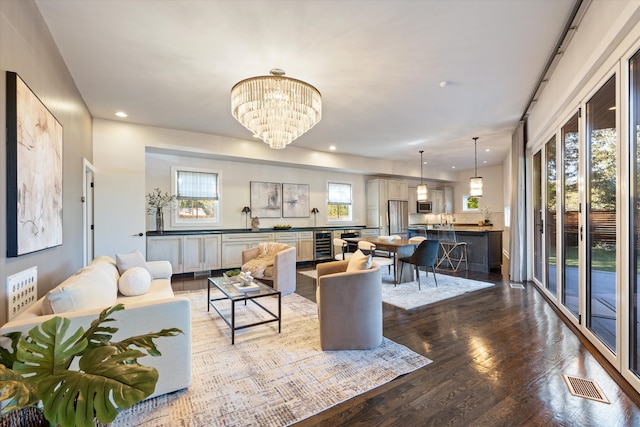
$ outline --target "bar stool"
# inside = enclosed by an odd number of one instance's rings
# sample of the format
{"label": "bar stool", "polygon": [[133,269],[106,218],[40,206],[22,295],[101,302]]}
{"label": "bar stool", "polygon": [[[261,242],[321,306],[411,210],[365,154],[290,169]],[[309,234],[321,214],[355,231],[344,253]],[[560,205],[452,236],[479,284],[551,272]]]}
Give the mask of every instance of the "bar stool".
{"label": "bar stool", "polygon": [[458,241],[454,230],[452,229],[440,230],[438,233],[443,254],[435,268],[440,268],[441,264],[445,264],[443,268],[450,268],[453,272],[458,271],[462,262],[465,262],[465,270],[468,270],[467,249],[467,243]]}

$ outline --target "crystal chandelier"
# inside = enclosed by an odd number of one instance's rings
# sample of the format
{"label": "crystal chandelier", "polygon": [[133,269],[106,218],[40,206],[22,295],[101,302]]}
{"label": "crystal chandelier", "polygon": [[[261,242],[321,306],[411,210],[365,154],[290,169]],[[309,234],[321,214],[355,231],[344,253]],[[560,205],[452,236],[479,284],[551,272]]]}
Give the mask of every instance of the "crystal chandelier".
{"label": "crystal chandelier", "polygon": [[423,184],[422,180],[423,176],[422,174],[423,160],[422,161],[423,150],[419,150],[420,154],[421,161],[420,159],[421,167],[420,165],[421,172],[421,176],[420,185],[417,186],[417,201],[421,201],[420,202],[429,200],[428,199],[428,188],[426,184]]}
{"label": "crystal chandelier", "polygon": [[475,197],[483,197],[483,178],[478,176],[477,171],[477,141],[478,137],[474,137],[475,153],[474,155],[475,159],[475,176],[470,178],[470,196]]}
{"label": "crystal chandelier", "polygon": [[320,92],[314,87],[302,81],[290,78],[284,76],[285,72],[279,69],[272,69],[269,76],[261,76],[249,78],[239,82],[231,89],[231,99],[232,113],[235,119],[261,139],[273,149],[282,149],[317,124],[321,118],[322,101]]}

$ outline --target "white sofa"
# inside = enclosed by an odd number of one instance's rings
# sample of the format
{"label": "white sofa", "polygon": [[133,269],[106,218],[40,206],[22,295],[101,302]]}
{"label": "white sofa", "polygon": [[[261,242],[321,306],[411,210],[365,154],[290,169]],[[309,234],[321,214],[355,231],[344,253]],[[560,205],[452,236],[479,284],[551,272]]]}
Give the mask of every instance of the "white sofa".
{"label": "white sofa", "polygon": [[[86,330],[104,308],[120,303],[126,308],[111,315],[116,321],[108,325],[120,328],[112,340],[118,341],[129,337],[170,328],[179,328],[183,333],[173,337],[162,337],[154,340],[162,355],[158,357],[146,356],[140,360],[141,364],[154,367],[158,370],[159,378],[154,392],[149,398],[185,388],[191,386],[191,323],[190,302],[187,298],[174,296],[170,280],[173,269],[168,261],[147,262],[146,266],[152,279],[148,291],[141,295],[133,296],[125,296],[118,292],[118,282],[121,277],[116,266],[116,261],[109,257],[101,256],[56,287],[11,321],[6,323],[0,327],[0,345],[8,347],[9,341],[2,336],[10,332],[19,331],[25,334],[35,326],[55,316],[65,317],[71,320],[70,333],[82,327]],[[51,297],[46,296],[64,293],[69,294],[74,293],[71,297],[66,296],[65,304],[58,301],[53,304],[58,310],[67,309],[71,311],[43,314],[51,310]],[[111,300],[115,286],[115,302]]]}

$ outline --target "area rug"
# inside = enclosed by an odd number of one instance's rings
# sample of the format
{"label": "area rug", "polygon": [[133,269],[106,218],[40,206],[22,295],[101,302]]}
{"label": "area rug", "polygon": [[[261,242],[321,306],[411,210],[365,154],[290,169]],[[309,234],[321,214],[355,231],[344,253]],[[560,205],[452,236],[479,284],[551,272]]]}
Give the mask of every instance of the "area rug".
{"label": "area rug", "polygon": [[[491,283],[473,280],[441,274],[436,273],[438,286],[436,288],[433,274],[429,272],[428,277],[421,269],[420,274],[421,285],[419,290],[417,281],[393,285],[393,275],[382,275],[382,301],[406,310],[413,309],[467,293],[493,286]],[[298,272],[309,277],[316,278],[317,274],[317,270],[305,270]]]}
{"label": "area rug", "polygon": [[[276,322],[236,331],[235,345],[231,345],[231,334],[229,328],[215,311],[207,312],[206,290],[178,293],[188,297],[192,303],[193,365],[193,384],[188,390],[175,392],[142,402],[120,413],[112,426],[284,426],[303,420],[328,408],[429,364],[431,360],[385,338],[378,348],[370,350],[325,352],[320,349],[316,304],[296,294],[282,297],[282,332],[278,334]],[[237,323],[244,324],[262,316],[261,311],[250,303],[246,306],[237,307]],[[277,298],[265,297],[259,300],[274,311],[277,306]]]}

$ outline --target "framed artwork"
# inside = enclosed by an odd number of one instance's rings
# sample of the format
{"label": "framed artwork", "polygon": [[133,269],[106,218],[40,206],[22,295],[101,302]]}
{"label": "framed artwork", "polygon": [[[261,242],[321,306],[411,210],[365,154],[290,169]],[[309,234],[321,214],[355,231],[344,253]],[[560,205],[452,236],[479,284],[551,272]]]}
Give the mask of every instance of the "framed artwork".
{"label": "framed artwork", "polygon": [[7,132],[7,256],[14,257],[61,245],[63,238],[63,128],[53,115],[15,72],[7,72],[6,78],[7,96],[6,120]]}
{"label": "framed artwork", "polygon": [[253,217],[264,218],[279,218],[281,215],[281,202],[282,198],[281,189],[281,183],[258,182],[252,181],[250,183],[250,202],[251,214]]}
{"label": "framed artwork", "polygon": [[283,183],[282,186],[283,199],[282,206],[282,217],[297,218],[308,217],[310,216],[309,203],[309,184],[291,184]]}

